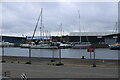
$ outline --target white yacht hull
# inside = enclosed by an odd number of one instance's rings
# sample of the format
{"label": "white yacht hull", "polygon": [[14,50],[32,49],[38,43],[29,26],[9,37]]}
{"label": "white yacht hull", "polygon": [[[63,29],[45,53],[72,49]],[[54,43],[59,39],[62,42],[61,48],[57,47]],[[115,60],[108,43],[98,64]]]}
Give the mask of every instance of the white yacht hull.
{"label": "white yacht hull", "polygon": [[77,44],[71,47],[74,49],[86,49],[91,47],[91,44]]}
{"label": "white yacht hull", "polygon": [[59,47],[55,46],[45,45],[32,45],[31,48],[34,49],[57,49]]}

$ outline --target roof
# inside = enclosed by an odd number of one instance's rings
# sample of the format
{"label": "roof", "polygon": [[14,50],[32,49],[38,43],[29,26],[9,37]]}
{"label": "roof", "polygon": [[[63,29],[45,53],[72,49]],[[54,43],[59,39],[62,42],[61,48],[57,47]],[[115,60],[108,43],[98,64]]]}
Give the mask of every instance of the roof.
{"label": "roof", "polygon": [[70,32],[69,36],[102,36],[114,34],[116,33],[110,32]]}

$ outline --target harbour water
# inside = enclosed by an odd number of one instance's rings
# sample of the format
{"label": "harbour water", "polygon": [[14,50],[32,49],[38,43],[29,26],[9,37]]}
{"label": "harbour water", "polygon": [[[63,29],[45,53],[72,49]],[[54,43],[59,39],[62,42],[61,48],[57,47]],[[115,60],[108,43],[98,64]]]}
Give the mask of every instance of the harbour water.
{"label": "harbour water", "polygon": [[[90,53],[86,51],[88,50],[86,49],[61,49],[62,57],[63,58],[81,58],[83,56],[87,59],[91,58],[90,57]],[[95,49],[96,57],[96,59],[118,59],[118,50],[111,50],[108,48],[97,48],[99,49]],[[44,57],[51,58],[53,54],[54,51],[54,57],[57,58],[59,57],[59,50],[57,49],[51,50],[53,49],[32,49],[31,55],[33,56],[31,57]],[[23,56],[27,57],[29,54],[29,49],[25,48],[4,48],[4,55],[7,56]],[[93,57],[93,52],[92,54],[92,59]]]}

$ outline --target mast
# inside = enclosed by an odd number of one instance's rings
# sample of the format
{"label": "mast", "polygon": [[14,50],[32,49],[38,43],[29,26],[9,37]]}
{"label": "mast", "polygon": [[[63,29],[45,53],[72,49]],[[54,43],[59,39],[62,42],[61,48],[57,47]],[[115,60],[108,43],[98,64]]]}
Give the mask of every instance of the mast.
{"label": "mast", "polygon": [[[32,39],[34,38],[36,30],[38,26],[39,21],[42,14],[40,12],[40,14],[37,21],[33,34]],[[42,9],[41,7],[41,11],[42,13]]]}
{"label": "mast", "polygon": [[116,21],[116,32],[118,35],[118,23]]}
{"label": "mast", "polygon": [[118,28],[117,23],[116,21],[115,28],[116,26],[115,34],[116,34],[115,38],[115,42],[117,42],[117,37],[118,39],[117,33],[118,35]]}
{"label": "mast", "polygon": [[61,38],[60,36],[60,42],[62,42],[62,22],[60,25],[60,34]]}
{"label": "mast", "polygon": [[42,31],[43,31],[42,35],[43,33],[42,37],[43,35],[43,40],[46,40],[44,39],[45,37],[45,31],[44,27],[45,27],[43,23],[42,27],[43,27]]}
{"label": "mast", "polygon": [[[80,36],[80,13],[78,9],[78,13],[79,23],[78,21],[79,25],[79,34]],[[80,37],[80,44],[81,42],[81,36],[78,37]]]}
{"label": "mast", "polygon": [[40,31],[40,36],[42,40],[42,29],[43,25],[42,18],[43,8],[41,8],[41,20]]}

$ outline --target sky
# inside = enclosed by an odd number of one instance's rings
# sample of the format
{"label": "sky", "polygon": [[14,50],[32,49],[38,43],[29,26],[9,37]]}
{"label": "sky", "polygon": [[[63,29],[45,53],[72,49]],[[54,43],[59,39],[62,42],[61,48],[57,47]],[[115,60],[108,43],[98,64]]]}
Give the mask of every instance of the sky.
{"label": "sky", "polygon": [[[41,30],[44,31],[48,34],[46,35],[51,35],[49,34],[56,36],[60,35],[60,27],[62,23],[62,29],[63,33],[61,34],[67,35],[71,32],[78,32],[79,30],[79,18],[78,9],[80,13],[80,31],[83,32],[112,32],[115,26],[116,21],[118,21],[118,3],[116,2],[3,2],[2,5],[2,33],[3,35],[7,35],[22,36],[22,35],[27,36],[32,36],[38,17],[40,13],[41,8],[43,8],[43,20],[44,28]],[[35,35],[36,36],[40,35],[39,34],[40,21]]]}

